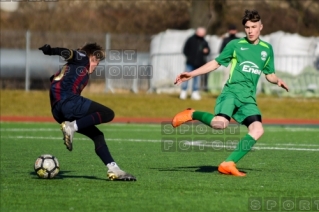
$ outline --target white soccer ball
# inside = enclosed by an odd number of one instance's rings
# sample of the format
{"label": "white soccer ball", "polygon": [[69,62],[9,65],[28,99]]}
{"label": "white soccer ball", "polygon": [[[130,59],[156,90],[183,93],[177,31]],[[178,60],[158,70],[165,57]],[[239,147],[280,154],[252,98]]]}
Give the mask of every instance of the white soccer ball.
{"label": "white soccer ball", "polygon": [[48,154],[43,154],[37,158],[34,165],[34,169],[37,175],[41,178],[47,179],[51,179],[55,177],[59,172],[60,168],[58,160],[55,156]]}

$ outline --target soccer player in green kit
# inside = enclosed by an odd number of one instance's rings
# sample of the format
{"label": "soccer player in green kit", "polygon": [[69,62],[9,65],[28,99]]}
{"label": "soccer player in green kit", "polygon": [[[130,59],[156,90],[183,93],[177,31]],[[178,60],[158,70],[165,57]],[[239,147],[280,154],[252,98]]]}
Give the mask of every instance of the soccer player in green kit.
{"label": "soccer player in green kit", "polygon": [[237,176],[243,176],[247,175],[236,168],[236,163],[248,153],[256,142],[264,132],[262,124],[261,114],[257,106],[256,99],[256,87],[261,74],[265,74],[267,80],[271,83],[276,84],[285,89],[288,93],[288,86],[280,79],[275,74],[273,49],[269,43],[259,40],[260,33],[263,27],[260,16],[256,10],[246,10],[242,22],[247,37],[233,40],[227,44],[227,45],[218,57],[197,69],[192,72],[184,72],[177,76],[174,84],[179,84],[192,78],[215,70],[221,65],[226,66],[231,62],[231,68],[229,77],[221,93],[217,99],[214,111],[214,114],[199,111],[192,109],[187,109],[175,115],[172,121],[173,127],[177,127],[186,122],[193,120],[197,120],[215,129],[223,129],[227,127],[231,118],[248,128],[248,133],[240,140],[236,149],[229,156],[226,160],[219,165],[218,169],[219,173]]}

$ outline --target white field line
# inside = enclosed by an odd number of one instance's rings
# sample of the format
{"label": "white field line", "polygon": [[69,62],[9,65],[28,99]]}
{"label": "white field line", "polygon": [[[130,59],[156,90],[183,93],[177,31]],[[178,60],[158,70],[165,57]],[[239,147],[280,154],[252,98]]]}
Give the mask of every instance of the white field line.
{"label": "white field line", "polygon": [[[299,148],[296,148],[292,147],[288,148],[282,147],[276,147],[266,146],[260,147],[257,145],[253,147],[253,150],[279,150],[296,151],[319,151],[319,149]],[[214,145],[213,147],[210,145],[204,145],[196,143],[192,143],[194,144],[188,144],[192,146],[205,147],[211,147],[215,149],[216,150],[223,148],[230,150],[235,149],[236,147],[236,146],[218,145]]]}
{"label": "white field line", "polygon": [[[254,146],[253,150],[277,150],[298,151],[319,151],[319,148],[307,148],[289,147],[285,147],[265,146],[261,146],[266,144],[261,143],[263,144],[262,145],[258,144],[258,143]],[[51,137],[31,136],[1,136],[1,142],[2,142],[6,139],[29,139],[36,140],[34,139],[43,140],[61,140],[63,136],[59,137]],[[224,145],[210,145],[202,144],[201,141],[193,141],[191,142],[185,142],[184,144],[192,146],[210,147],[218,149],[225,148],[230,149],[234,149],[235,147],[236,146]],[[157,139],[126,139],[112,138],[108,138],[110,139],[106,139],[106,141],[127,142],[154,142],[159,143],[164,141]],[[86,138],[77,138],[77,140],[89,140]],[[309,145],[313,146],[316,144],[311,144]],[[287,144],[290,146],[293,144]],[[280,145],[284,145],[286,144],[282,144]],[[299,145],[294,145],[297,146]]]}
{"label": "white field line", "polygon": [[[53,132],[62,131],[58,128],[1,128],[0,131],[3,132],[39,132],[37,131],[46,132]],[[99,128],[104,131],[115,132],[124,132],[122,131],[129,132],[160,132],[160,130],[158,129],[154,130],[150,129],[124,129],[126,128],[120,129],[113,129],[109,128],[107,129]]]}
{"label": "white field line", "polygon": [[[3,142],[3,139],[29,139],[46,140],[62,140],[62,135],[61,133],[61,137],[51,137],[33,136],[2,136],[0,137]],[[161,140],[155,139],[129,139],[111,138],[107,138],[104,140],[108,141],[112,141],[125,142],[127,141],[132,142],[161,142]],[[89,140],[91,139],[85,138],[75,138],[75,140]]]}

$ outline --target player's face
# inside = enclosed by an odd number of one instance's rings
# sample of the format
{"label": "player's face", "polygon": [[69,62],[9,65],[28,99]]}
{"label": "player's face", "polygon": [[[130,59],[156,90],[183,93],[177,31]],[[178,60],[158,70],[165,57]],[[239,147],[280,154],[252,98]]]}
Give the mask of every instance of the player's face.
{"label": "player's face", "polygon": [[95,57],[97,56],[91,56],[89,57],[90,63],[89,74],[93,73],[95,69],[98,65],[100,60]]}
{"label": "player's face", "polygon": [[263,26],[261,23],[261,21],[255,22],[247,21],[245,25],[245,31],[247,38],[251,43],[256,44],[259,42],[259,38],[261,30],[262,30]]}

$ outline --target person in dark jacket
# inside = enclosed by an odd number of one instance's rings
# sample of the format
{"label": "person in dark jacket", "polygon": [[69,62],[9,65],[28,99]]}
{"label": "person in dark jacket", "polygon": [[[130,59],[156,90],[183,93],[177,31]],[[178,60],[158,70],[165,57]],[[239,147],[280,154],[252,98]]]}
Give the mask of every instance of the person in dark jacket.
{"label": "person in dark jacket", "polygon": [[228,30],[228,36],[224,38],[223,39],[222,43],[220,47],[220,52],[219,50],[220,54],[222,51],[229,42],[234,39],[238,39],[237,35],[236,37],[237,31],[237,27],[234,25],[229,25]]}
{"label": "person in dark jacket", "polygon": [[[206,33],[206,29],[202,27],[198,27],[195,34],[188,38],[184,46],[183,52],[186,57],[186,72],[190,72],[198,68],[206,63],[206,56],[210,53],[210,49],[208,44],[204,37],[205,37]],[[196,76],[193,80],[192,92],[191,99],[196,100],[200,100],[201,98],[199,92],[200,78]],[[187,91],[188,83],[187,81],[184,83],[182,83],[181,88],[180,99],[186,99],[187,97]]]}

